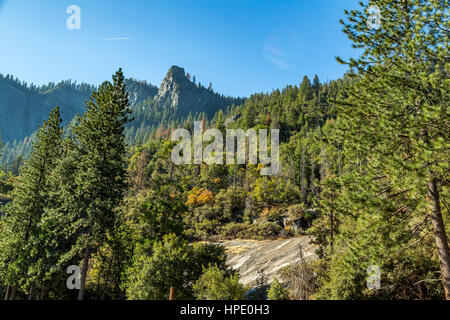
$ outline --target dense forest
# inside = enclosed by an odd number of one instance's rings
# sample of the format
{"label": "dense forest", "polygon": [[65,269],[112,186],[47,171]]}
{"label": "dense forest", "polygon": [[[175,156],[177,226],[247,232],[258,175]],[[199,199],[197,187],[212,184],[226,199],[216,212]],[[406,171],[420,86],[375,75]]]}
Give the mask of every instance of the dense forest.
{"label": "dense forest", "polygon": [[[361,52],[360,57],[336,61],[348,66],[348,72],[340,79],[323,83],[316,75],[312,80],[305,76],[297,84],[267,93],[259,93],[223,106],[224,98],[214,92],[215,106],[203,111],[173,112],[169,103],[159,103],[155,97],[158,88],[145,84],[140,90],[149,90],[146,98],[135,102],[130,88],[138,82],[125,80],[121,70],[98,88],[92,88],[83,114],[65,122],[57,106],[36,132],[22,142],[8,142],[7,152],[15,151],[0,173],[0,201],[10,202],[1,208],[0,229],[0,293],[7,299],[168,299],[172,287],[177,299],[259,299],[266,296],[274,300],[299,299],[450,299],[449,204],[449,110],[448,4],[440,0],[379,0],[382,18],[379,30],[367,27],[368,12],[362,4],[360,10],[349,11],[341,22],[344,32]],[[193,133],[195,121],[201,121],[203,129],[214,128],[225,134],[227,129],[279,129],[281,171],[275,176],[261,176],[262,164],[208,164],[174,165],[170,155],[177,142],[170,140],[173,129],[184,128]],[[226,252],[220,241],[235,239],[265,240],[309,236],[317,249],[315,259],[301,259],[300,263],[282,268],[269,287],[262,282],[252,294],[239,281],[239,273],[226,265]],[[80,267],[80,290],[68,290],[67,269],[72,266]],[[375,267],[381,284],[375,289],[367,283]]]}

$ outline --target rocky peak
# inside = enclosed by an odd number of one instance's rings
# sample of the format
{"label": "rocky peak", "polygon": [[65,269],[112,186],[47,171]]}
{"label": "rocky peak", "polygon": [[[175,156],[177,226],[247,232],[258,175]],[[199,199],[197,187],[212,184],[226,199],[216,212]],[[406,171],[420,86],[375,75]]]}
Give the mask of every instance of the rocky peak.
{"label": "rocky peak", "polygon": [[169,70],[161,85],[157,94],[154,99],[158,103],[173,110],[181,115],[186,115],[190,112],[205,112],[211,115],[218,110],[234,103],[236,103],[236,99],[221,96],[212,90],[197,85],[188,79],[183,68],[176,66],[172,66]]}
{"label": "rocky peak", "polygon": [[161,85],[157,94],[155,97],[155,100],[160,103],[168,103],[171,108],[178,110],[182,107],[186,107],[186,105],[193,102],[191,98],[197,87],[186,77],[184,69],[180,67],[176,66],[172,66],[169,70]]}
{"label": "rocky peak", "polygon": [[173,79],[180,81],[184,80],[188,80],[185,74],[185,69],[174,65],[169,70],[166,77],[170,77]]}

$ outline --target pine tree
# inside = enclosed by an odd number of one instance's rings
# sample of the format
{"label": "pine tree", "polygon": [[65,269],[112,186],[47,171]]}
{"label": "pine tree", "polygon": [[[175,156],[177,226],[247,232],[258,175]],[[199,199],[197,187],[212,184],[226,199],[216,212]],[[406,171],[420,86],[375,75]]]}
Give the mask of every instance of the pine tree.
{"label": "pine tree", "polygon": [[0,241],[0,267],[11,290],[9,298],[14,300],[14,292],[18,289],[32,289],[33,281],[37,280],[29,269],[33,262],[38,259],[40,231],[39,225],[48,199],[49,184],[48,180],[50,172],[54,169],[56,162],[60,156],[63,131],[61,121],[59,109],[57,106],[50,114],[48,119],[38,129],[32,151],[29,158],[20,171],[20,176],[14,190],[14,200],[8,209],[6,217],[3,221],[4,225]]}
{"label": "pine tree", "polygon": [[[347,11],[348,21],[343,21],[344,31],[356,47],[363,50],[362,57],[345,62],[338,58],[340,62],[345,63],[359,73],[356,84],[347,92],[348,99],[340,102],[340,119],[339,132],[344,139],[344,150],[346,158],[351,159],[352,171],[346,180],[346,192],[341,194],[341,200],[347,207],[344,211],[352,211],[354,216],[362,215],[363,220],[371,220],[366,217],[370,212],[382,217],[363,226],[361,232],[368,238],[376,238],[367,227],[372,222],[386,230],[385,236],[403,231],[403,237],[398,236],[398,242],[392,243],[389,238],[384,238],[379,244],[387,247],[398,246],[397,253],[410,247],[414,241],[426,243],[427,239],[423,227],[431,223],[446,297],[450,300],[450,252],[442,212],[442,195],[448,196],[449,151],[450,147],[448,104],[449,99],[448,60],[448,8],[445,1],[402,0],[398,1],[379,0],[369,2],[377,5],[380,10],[381,22],[380,28],[374,30],[368,22],[373,18],[367,9]],[[400,218],[396,224],[388,221],[400,215],[410,218],[406,221]],[[372,258],[380,251],[374,249]]]}
{"label": "pine tree", "polygon": [[300,96],[301,102],[305,102],[311,99],[312,97],[312,90],[311,83],[308,77],[306,76],[304,76],[302,82],[300,86],[299,94]]}
{"label": "pine tree", "polygon": [[320,87],[320,83],[319,79],[317,75],[315,75],[313,81],[312,88],[316,97],[319,97]]}
{"label": "pine tree", "polygon": [[76,192],[77,203],[76,214],[78,219],[75,223],[82,226],[78,234],[78,244],[83,247],[84,252],[81,273],[81,287],[78,298],[83,300],[86,275],[91,253],[95,252],[99,244],[105,241],[107,234],[115,224],[117,214],[115,209],[120,203],[127,187],[126,170],[126,156],[124,126],[129,120],[128,95],[126,91],[122,70],[120,69],[113,77],[113,83],[107,82],[103,83],[97,92],[93,93],[87,105],[87,109],[78,126],[73,129],[76,141],[76,149],[80,156],[80,161],[73,179],[77,185]]}

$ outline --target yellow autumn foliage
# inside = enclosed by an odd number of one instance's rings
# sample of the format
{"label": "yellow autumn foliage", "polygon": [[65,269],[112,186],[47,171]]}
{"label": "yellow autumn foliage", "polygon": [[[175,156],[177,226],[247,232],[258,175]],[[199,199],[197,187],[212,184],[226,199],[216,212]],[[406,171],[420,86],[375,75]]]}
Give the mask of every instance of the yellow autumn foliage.
{"label": "yellow autumn foliage", "polygon": [[197,207],[202,205],[211,203],[214,201],[214,197],[213,193],[209,190],[204,188],[200,188],[194,187],[189,195],[187,200],[186,205],[191,206]]}

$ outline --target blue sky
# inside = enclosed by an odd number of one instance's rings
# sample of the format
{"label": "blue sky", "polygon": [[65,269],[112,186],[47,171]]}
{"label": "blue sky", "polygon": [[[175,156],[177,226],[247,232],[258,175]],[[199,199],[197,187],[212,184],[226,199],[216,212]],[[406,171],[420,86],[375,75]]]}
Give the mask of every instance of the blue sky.
{"label": "blue sky", "polygon": [[[357,55],[349,41],[342,32],[338,20],[344,17],[343,10],[356,8],[357,0],[157,0],[4,0],[0,0],[0,74],[11,74],[26,82],[40,84],[68,79],[97,85],[110,78],[118,67],[123,67],[126,77],[132,77],[159,85],[171,65],[179,65],[205,85],[211,81],[215,90],[226,95],[247,96],[253,93],[282,88],[288,84],[299,84],[304,74],[312,77],[317,74],[321,81],[336,79],[347,70],[335,62],[335,56],[347,57]],[[65,24],[69,16],[65,11],[69,5],[78,5],[81,10],[81,30],[68,30]]]}

